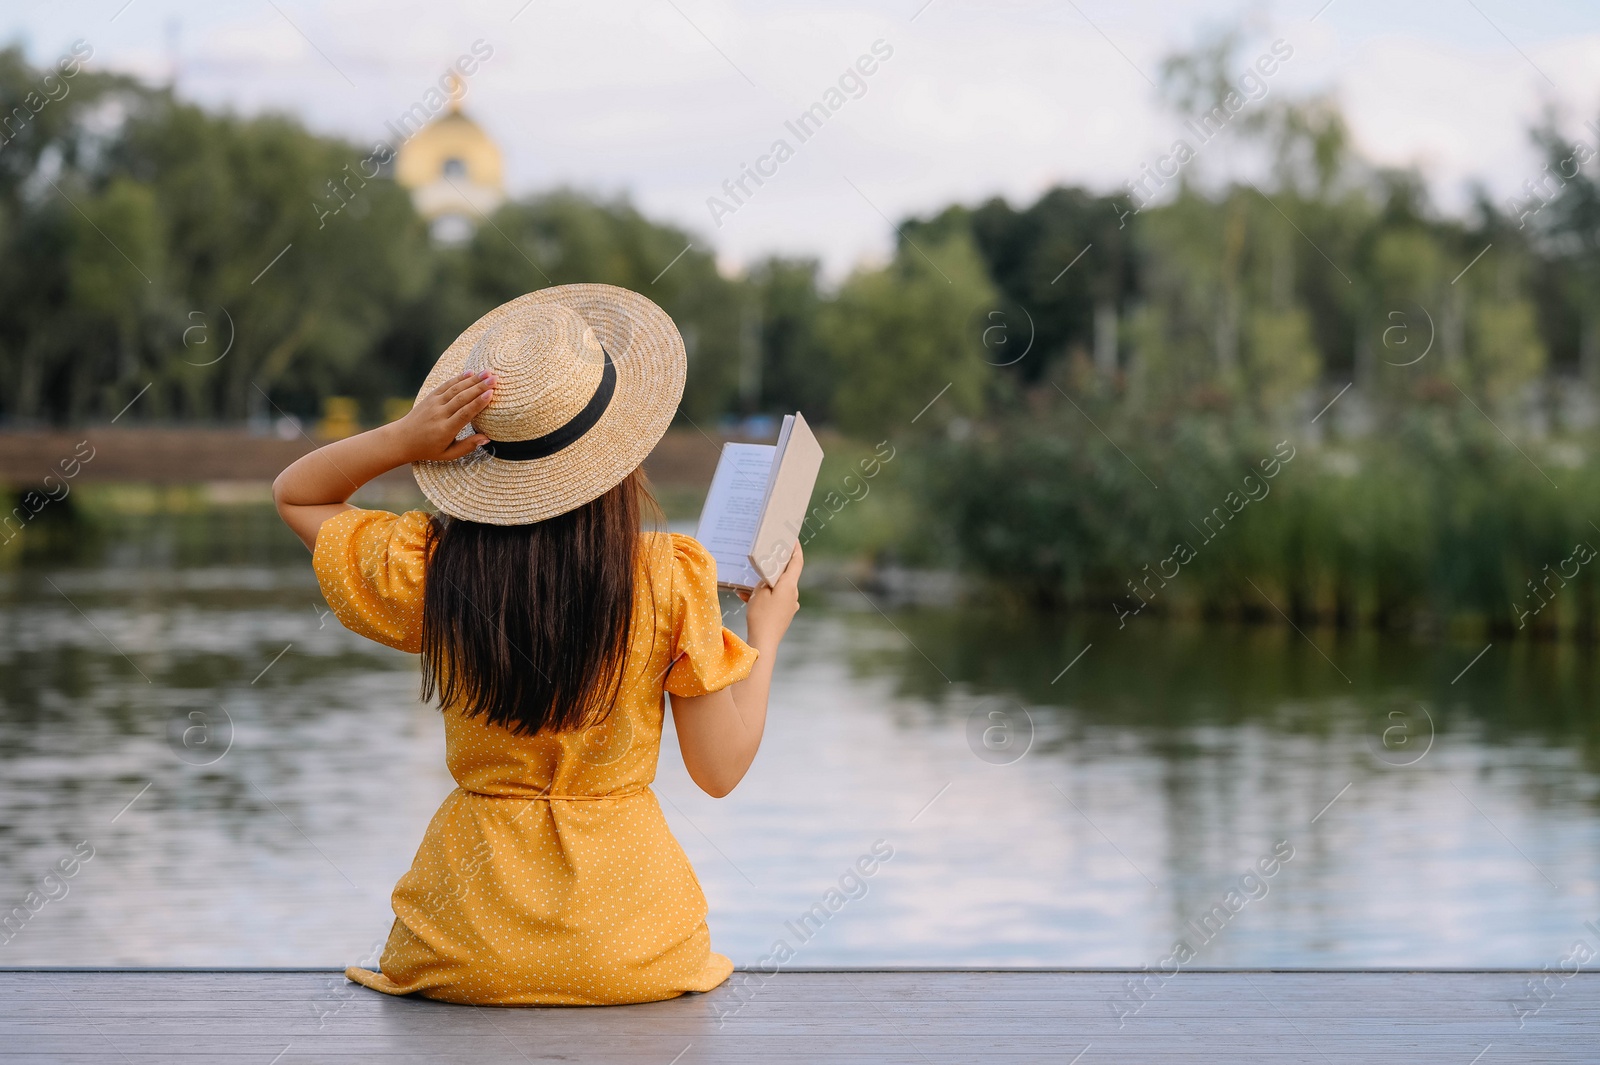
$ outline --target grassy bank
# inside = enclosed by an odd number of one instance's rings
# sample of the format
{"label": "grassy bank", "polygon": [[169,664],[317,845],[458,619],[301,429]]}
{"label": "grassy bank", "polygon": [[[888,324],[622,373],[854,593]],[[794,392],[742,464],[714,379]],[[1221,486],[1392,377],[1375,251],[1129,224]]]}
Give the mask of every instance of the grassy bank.
{"label": "grassy bank", "polygon": [[[1328,443],[1294,430],[1273,432],[1199,417],[1157,430],[1103,420],[1109,439],[1074,411],[1060,417],[1021,418],[954,437],[931,435],[880,443],[831,439],[803,540],[814,559],[961,571],[975,589],[1041,607],[1123,619],[1156,616],[1483,634],[1600,638],[1600,438],[1509,442],[1485,422],[1442,411],[1410,417],[1388,432],[1354,442]],[[278,532],[265,491],[240,487],[85,483],[42,509],[19,534],[0,544],[0,567],[15,568],[46,555],[68,557],[115,545],[129,522],[156,520],[163,514],[204,512],[230,529],[225,538],[266,551]],[[703,484],[669,481],[656,487],[670,519],[693,522],[703,498]],[[412,485],[371,486],[356,502],[396,509],[422,504]]]}
{"label": "grassy bank", "polygon": [[1194,419],[1157,435],[1119,426],[1116,445],[1079,418],[1018,422],[955,442],[932,443],[917,459],[908,493],[920,503],[920,520],[902,532],[908,554],[934,553],[1015,593],[1044,604],[1074,606],[1124,617],[1160,614],[1504,633],[1600,635],[1600,528],[1596,527],[1600,466],[1594,440],[1526,441],[1514,448],[1489,425],[1448,414],[1409,417],[1391,432],[1346,444],[1323,444],[1305,437]]}

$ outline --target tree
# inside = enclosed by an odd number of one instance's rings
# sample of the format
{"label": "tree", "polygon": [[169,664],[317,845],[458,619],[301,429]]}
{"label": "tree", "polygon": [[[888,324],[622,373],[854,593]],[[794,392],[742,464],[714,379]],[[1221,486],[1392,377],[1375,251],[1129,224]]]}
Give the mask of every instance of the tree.
{"label": "tree", "polygon": [[984,311],[994,305],[997,295],[969,238],[954,236],[937,245],[921,246],[905,240],[887,268],[858,271],[847,280],[824,318],[824,334],[836,366],[835,418],[842,429],[866,437],[880,437],[909,429],[913,418],[937,398],[941,408],[938,418],[979,413],[990,376],[980,336]]}
{"label": "tree", "polygon": [[[398,305],[423,285],[429,252],[425,230],[405,192],[380,176],[374,155],[344,141],[310,135],[296,121],[274,116],[249,119],[212,115],[159,94],[131,118],[106,166],[107,171],[146,175],[165,228],[168,283],[161,295],[168,329],[150,345],[148,370],[206,400],[206,408],[236,418],[251,410],[278,408],[312,412],[322,395],[350,391],[365,378],[363,363]],[[203,322],[210,347],[198,351],[182,345],[186,330]],[[218,348],[230,335],[235,343],[225,359]]]}
{"label": "tree", "polygon": [[757,408],[773,412],[803,411],[809,421],[821,423],[831,419],[837,368],[824,347],[819,325],[823,303],[818,284],[819,265],[815,260],[772,257],[756,264],[748,274],[747,283],[757,315],[760,368]]}
{"label": "tree", "polygon": [[[67,90],[18,123],[0,150],[0,379],[0,413],[13,418],[71,420],[118,415],[136,395],[145,399],[127,416],[242,417],[248,410],[273,405],[313,411],[322,396],[364,381],[363,364],[396,306],[423,282],[429,253],[425,235],[405,193],[380,177],[369,153],[341,140],[312,135],[291,118],[214,115],[129,79],[79,71],[63,82]],[[31,69],[12,48],[0,55],[0,105],[21,106],[54,75]]]}
{"label": "tree", "polygon": [[629,288],[648,296],[674,317],[685,340],[690,362],[682,411],[692,419],[709,418],[732,406],[738,389],[738,333],[745,297],[738,284],[720,276],[709,247],[679,228],[649,221],[625,199],[600,201],[566,189],[504,205],[488,225],[481,225],[466,249],[460,267],[469,317],[449,323],[441,342],[497,304],[548,285],[595,281]]}
{"label": "tree", "polygon": [[994,309],[1008,322],[1031,323],[1034,341],[1030,357],[1013,363],[1007,371],[1026,384],[1044,379],[1049,364],[1075,350],[1093,354],[1097,364],[1109,374],[1119,368],[1119,320],[1125,305],[1136,293],[1137,275],[1133,257],[1132,230],[1112,197],[1099,196],[1079,188],[1054,188],[1020,211],[997,197],[973,209],[951,207],[928,221],[912,221],[903,231],[914,240],[934,242],[969,233],[1000,296]]}

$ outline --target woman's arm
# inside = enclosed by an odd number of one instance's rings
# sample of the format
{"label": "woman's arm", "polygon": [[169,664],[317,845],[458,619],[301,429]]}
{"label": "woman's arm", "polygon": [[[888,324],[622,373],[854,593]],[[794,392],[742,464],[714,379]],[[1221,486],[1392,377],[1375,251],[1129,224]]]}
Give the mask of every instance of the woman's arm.
{"label": "woman's arm", "polygon": [[747,603],[748,643],[759,652],[750,676],[719,691],[696,697],[671,696],[672,714],[682,756],[691,779],[707,793],[718,798],[728,795],[744,776],[757,753],[762,737],[777,650],[798,607],[798,583],[804,559],[798,544],[778,582],[741,595]]}
{"label": "woman's arm", "polygon": [[314,549],[317,533],[324,521],[349,508],[345,501],[361,486],[381,474],[414,461],[450,460],[465,455],[488,440],[480,434],[458,442],[453,438],[493,397],[494,379],[491,375],[464,373],[437,388],[397,421],[321,447],[290,465],[273,482],[273,498],[280,516],[309,548]]}

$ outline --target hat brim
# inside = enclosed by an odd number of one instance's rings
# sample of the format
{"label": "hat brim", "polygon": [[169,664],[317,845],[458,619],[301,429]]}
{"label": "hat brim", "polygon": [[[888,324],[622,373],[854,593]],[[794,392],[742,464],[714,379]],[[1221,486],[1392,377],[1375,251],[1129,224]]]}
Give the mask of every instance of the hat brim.
{"label": "hat brim", "polygon": [[648,298],[626,289],[604,284],[569,284],[532,292],[493,309],[466,329],[441,356],[418,392],[418,401],[461,371],[479,337],[513,312],[535,304],[559,304],[573,309],[588,323],[616,366],[617,378],[612,400],[594,426],[562,451],[537,459],[517,461],[494,457],[480,449],[458,460],[412,463],[412,472],[424,496],[443,513],[465,520],[494,525],[527,524],[551,518],[586,504],[618,485],[641,464],[668,429],[683,393],[687,361],[683,341],[669,315]]}

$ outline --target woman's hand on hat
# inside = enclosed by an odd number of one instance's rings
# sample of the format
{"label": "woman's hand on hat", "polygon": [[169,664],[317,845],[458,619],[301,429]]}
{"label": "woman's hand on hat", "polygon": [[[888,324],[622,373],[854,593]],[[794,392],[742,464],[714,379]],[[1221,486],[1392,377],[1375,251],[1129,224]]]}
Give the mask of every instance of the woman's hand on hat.
{"label": "woman's hand on hat", "polygon": [[457,441],[456,436],[475,416],[488,406],[494,395],[495,377],[487,372],[478,373],[464,372],[441,385],[421,400],[402,418],[391,424],[407,461],[447,461],[462,457],[488,441],[488,437],[479,433]]}

